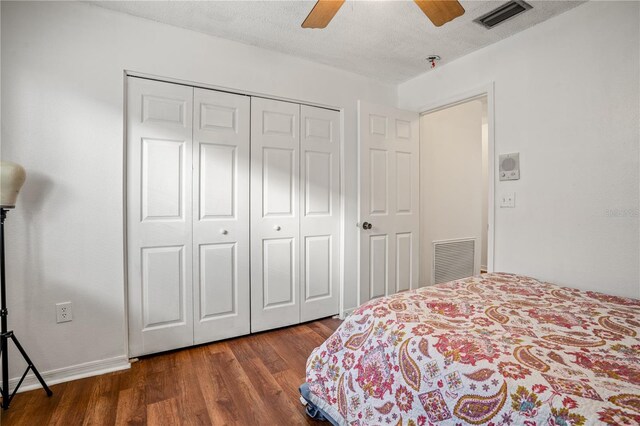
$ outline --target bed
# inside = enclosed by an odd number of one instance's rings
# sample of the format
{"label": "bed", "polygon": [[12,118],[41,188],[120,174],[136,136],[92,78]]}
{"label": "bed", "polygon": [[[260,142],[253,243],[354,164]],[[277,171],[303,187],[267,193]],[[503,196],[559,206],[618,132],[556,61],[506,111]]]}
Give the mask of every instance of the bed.
{"label": "bed", "polygon": [[362,305],[347,318],[330,338],[312,352],[307,362],[306,382],[300,389],[309,404],[308,409],[339,425],[411,425],[452,424],[527,425],[640,424],[640,301],[553,285],[518,275],[493,273],[433,286],[374,300]]}

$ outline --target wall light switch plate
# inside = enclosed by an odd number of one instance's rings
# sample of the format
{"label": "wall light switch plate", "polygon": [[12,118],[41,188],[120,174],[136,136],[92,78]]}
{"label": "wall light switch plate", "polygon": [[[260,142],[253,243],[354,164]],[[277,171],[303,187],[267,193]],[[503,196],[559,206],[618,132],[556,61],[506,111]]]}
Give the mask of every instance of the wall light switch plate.
{"label": "wall light switch plate", "polygon": [[72,302],[65,302],[56,304],[56,309],[57,323],[62,323],[72,321],[73,317],[72,310]]}
{"label": "wall light switch plate", "polygon": [[515,208],[515,195],[514,191],[509,193],[503,193],[500,199],[500,208]]}

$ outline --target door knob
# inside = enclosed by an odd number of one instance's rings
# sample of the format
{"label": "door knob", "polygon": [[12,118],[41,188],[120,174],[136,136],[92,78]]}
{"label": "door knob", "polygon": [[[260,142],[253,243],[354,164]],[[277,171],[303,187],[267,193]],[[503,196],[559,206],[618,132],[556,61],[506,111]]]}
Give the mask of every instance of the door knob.
{"label": "door knob", "polygon": [[372,224],[368,222],[364,222],[362,225],[362,226],[364,230],[368,230],[372,228]]}
{"label": "door knob", "polygon": [[275,225],[273,228],[274,230],[279,231],[281,230],[281,227],[279,225]]}
{"label": "door knob", "polygon": [[229,234],[227,233],[229,232],[225,229],[220,229],[220,234],[225,235]]}

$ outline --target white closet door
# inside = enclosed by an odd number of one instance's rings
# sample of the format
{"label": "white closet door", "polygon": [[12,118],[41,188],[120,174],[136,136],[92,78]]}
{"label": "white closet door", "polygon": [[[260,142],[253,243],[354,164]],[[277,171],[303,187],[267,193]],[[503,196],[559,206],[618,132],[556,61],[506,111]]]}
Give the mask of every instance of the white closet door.
{"label": "white closet door", "polygon": [[301,105],[301,136],[300,174],[301,180],[300,215],[301,269],[300,273],[301,287],[300,296],[302,322],[338,314],[339,308],[340,244],[340,115],[337,111]]}
{"label": "white closet door", "polygon": [[419,118],[417,113],[359,101],[360,206],[360,298],[359,302],[363,303],[371,299],[418,287],[419,215]]}
{"label": "white closet door", "polygon": [[179,85],[129,77],[128,82],[127,129],[127,228],[129,339],[131,357],[193,344],[192,286],[191,260],[192,256],[192,208],[190,200],[192,177],[192,116],[193,88]]}
{"label": "white closet door", "polygon": [[249,162],[250,132],[250,97],[197,88],[194,92],[193,197],[193,277],[194,344],[197,344],[247,334],[250,330],[249,251]]}
{"label": "white closet door", "polygon": [[300,319],[299,288],[299,126],[300,105],[296,104],[253,97],[251,101],[251,289],[251,331],[255,332],[298,323]]}

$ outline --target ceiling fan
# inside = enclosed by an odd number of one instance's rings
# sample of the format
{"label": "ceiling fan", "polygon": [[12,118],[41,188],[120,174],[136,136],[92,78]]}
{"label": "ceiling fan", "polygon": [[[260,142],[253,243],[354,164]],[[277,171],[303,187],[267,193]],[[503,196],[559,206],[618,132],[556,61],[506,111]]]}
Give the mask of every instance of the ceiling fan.
{"label": "ceiling fan", "polygon": [[[432,21],[435,26],[439,27],[452,20],[464,14],[465,11],[458,1],[454,0],[413,0],[427,17]],[[325,28],[344,3],[345,0],[318,0],[302,25],[303,28]]]}

